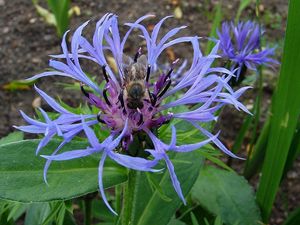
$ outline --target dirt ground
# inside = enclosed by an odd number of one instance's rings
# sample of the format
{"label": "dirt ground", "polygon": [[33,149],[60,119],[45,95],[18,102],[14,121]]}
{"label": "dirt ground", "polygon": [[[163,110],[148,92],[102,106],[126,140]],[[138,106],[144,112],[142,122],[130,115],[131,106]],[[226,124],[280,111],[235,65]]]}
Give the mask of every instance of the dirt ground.
{"label": "dirt ground", "polygon": [[[45,24],[37,14],[30,0],[0,0],[0,120],[0,138],[13,131],[12,125],[24,123],[19,114],[20,108],[30,115],[34,115],[33,102],[38,96],[32,89],[23,91],[9,91],[3,89],[4,85],[13,80],[26,78],[43,71],[48,67],[49,54],[55,54],[60,53],[60,40],[57,36],[54,28]],[[217,1],[176,0],[152,1],[143,0],[139,1],[127,0],[87,0],[81,1],[75,0],[71,3],[80,7],[82,15],[71,18],[71,31],[88,19],[92,19],[92,24],[106,12],[112,12],[118,14],[121,23],[132,21],[145,14],[152,13],[156,15],[158,19],[168,15],[173,15],[176,6],[180,6],[183,18],[170,20],[167,24],[171,26],[186,25],[190,27],[182,33],[188,35],[208,36],[214,14],[212,12]],[[270,43],[278,43],[278,56],[281,52],[287,14],[287,3],[283,0],[261,0],[260,12],[262,16],[262,22],[265,26],[267,39]],[[299,194],[300,190],[299,174],[300,162],[299,159],[295,164],[293,169],[285,180],[277,197],[270,224],[281,224],[289,212],[296,207],[300,200]],[[82,98],[82,94],[72,91],[65,91],[55,83],[64,79],[51,77],[37,81],[38,86],[53,96],[61,96],[63,100],[73,105],[78,105]],[[223,138],[230,144],[241,125],[242,117],[232,114],[232,110],[228,109],[223,112],[219,126],[223,132]],[[278,71],[274,71],[266,76],[264,104],[266,109],[273,91]],[[239,4],[239,0],[229,1],[223,0],[222,11],[226,19],[234,18]],[[242,18],[255,18],[254,3],[244,11]],[[184,57],[191,54],[188,49],[180,49],[180,53],[175,51],[176,57]],[[136,49],[127,49],[134,52],[138,47],[134,40],[129,40]],[[91,34],[94,27],[90,24],[86,32]],[[42,107],[48,108],[42,102]],[[254,97],[250,92],[249,97]],[[164,25],[164,29],[169,28]]]}

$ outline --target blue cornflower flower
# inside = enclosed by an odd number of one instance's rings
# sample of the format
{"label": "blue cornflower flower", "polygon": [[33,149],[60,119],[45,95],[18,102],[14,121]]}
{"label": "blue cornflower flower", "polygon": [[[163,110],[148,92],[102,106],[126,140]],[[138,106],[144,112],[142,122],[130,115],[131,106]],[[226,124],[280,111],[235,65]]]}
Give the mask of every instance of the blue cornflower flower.
{"label": "blue cornflower flower", "polygon": [[[209,142],[213,142],[224,152],[232,157],[236,157],[219,141],[218,136],[213,134],[201,127],[201,123],[213,121],[217,119],[215,112],[226,104],[232,104],[239,110],[248,111],[238,99],[248,87],[234,91],[227,83],[234,74],[223,67],[212,68],[213,61],[218,57],[219,42],[207,56],[203,56],[199,46],[199,36],[173,38],[184,26],[171,29],[158,40],[158,35],[163,22],[170,17],[165,17],[155,25],[151,35],[141,23],[144,20],[154,16],[145,15],[133,23],[125,23],[129,28],[124,37],[120,38],[117,16],[112,14],[106,14],[97,23],[91,43],[82,35],[82,31],[88,22],[80,26],[75,32],[71,40],[71,50],[67,49],[66,36],[68,32],[64,34],[61,46],[64,54],[53,56],[49,64],[54,70],[45,72],[34,76],[30,80],[53,75],[70,77],[80,82],[82,91],[89,103],[98,109],[99,113],[95,115],[77,114],[70,112],[64,108],[44,92],[36,87],[34,88],[42,97],[60,116],[52,121],[42,109],[40,110],[46,121],[42,122],[30,118],[22,112],[24,118],[29,125],[16,127],[25,132],[41,134],[45,136],[41,141],[37,149],[37,153],[56,135],[64,139],[51,156],[41,155],[47,159],[44,171],[44,178],[46,183],[46,173],[52,160],[62,161],[82,157],[101,152],[102,154],[99,166],[99,189],[105,203],[113,213],[115,213],[108,203],[104,193],[102,181],[103,165],[107,157],[128,168],[135,170],[157,172],[156,166],[160,160],[164,160],[166,164],[175,190],[185,204],[185,200],[172,163],[168,156],[167,151],[182,152],[188,152],[199,148]],[[155,135],[157,129],[164,124],[170,122],[174,117],[191,124],[209,139],[197,143],[178,146],[176,142],[176,128],[171,125],[172,135],[170,144],[166,144]],[[182,64],[176,72],[175,66],[177,60],[167,69],[159,69],[162,64],[158,63],[158,58],[165,49],[181,43],[186,43],[192,45],[193,53],[191,65],[187,69],[187,61],[183,60]],[[132,59],[124,53],[124,47],[129,36],[134,29],[139,29],[143,34],[139,36],[146,42],[147,51],[143,54],[141,48]],[[141,133],[146,134],[154,146],[146,146],[145,151],[153,157],[134,157],[127,154],[135,135]],[[80,64],[79,58],[95,62],[102,70],[106,86],[102,89],[86,75]],[[90,144],[86,149],[75,149],[71,151],[58,154],[60,149],[83,131]],[[92,127],[98,123],[110,130],[110,134],[103,140],[98,139]],[[118,71],[114,72],[107,62],[107,56],[114,56]],[[192,111],[187,109],[175,114],[174,108],[191,104],[196,106]],[[164,101],[171,96],[179,96],[175,101]],[[86,92],[85,86],[93,89],[93,93]]]}
{"label": "blue cornflower flower", "polygon": [[237,81],[244,66],[251,70],[256,70],[258,65],[264,65],[272,67],[273,64],[279,64],[276,60],[272,58],[275,53],[275,48],[267,48],[263,50],[260,50],[260,38],[262,34],[261,27],[257,23],[250,21],[245,22],[240,22],[235,26],[233,22],[222,22],[222,29],[217,31],[218,36],[220,43],[221,56],[228,59],[232,62],[231,66],[231,70],[237,69],[236,76]]}

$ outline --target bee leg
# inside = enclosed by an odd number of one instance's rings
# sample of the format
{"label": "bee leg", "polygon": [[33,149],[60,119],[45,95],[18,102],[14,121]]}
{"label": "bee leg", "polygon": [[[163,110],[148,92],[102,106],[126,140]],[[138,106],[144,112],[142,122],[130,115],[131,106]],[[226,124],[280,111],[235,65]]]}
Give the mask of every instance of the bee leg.
{"label": "bee leg", "polygon": [[168,78],[169,80],[173,71],[173,68],[171,68],[167,74],[164,80],[165,83],[167,80]]}
{"label": "bee leg", "polygon": [[144,106],[143,102],[139,102],[137,105],[138,110],[139,109],[142,109]]}
{"label": "bee leg", "polygon": [[102,70],[104,77],[107,83],[108,81],[109,83],[109,78],[105,68],[106,68],[106,65],[104,65],[103,67],[102,65]]}
{"label": "bee leg", "polygon": [[120,101],[121,106],[123,109],[123,113],[126,114],[127,113],[125,107],[123,95],[123,90],[122,90],[118,97],[119,103]]}
{"label": "bee leg", "polygon": [[157,99],[156,95],[155,95],[148,90],[149,98],[150,96],[151,105],[154,106],[155,106]]}
{"label": "bee leg", "polygon": [[171,120],[169,119],[165,119],[167,120],[163,121],[161,125],[167,124],[170,123]]}
{"label": "bee leg", "polygon": [[134,62],[136,63],[138,58],[141,54],[141,49],[142,49],[140,46],[134,57]]}
{"label": "bee leg", "polygon": [[105,101],[109,107],[110,105],[111,107],[111,104],[109,100],[108,99],[107,93],[107,89],[104,89],[103,92],[103,96],[105,100]]}
{"label": "bee leg", "polygon": [[98,113],[97,116],[97,120],[101,123],[106,124],[105,121],[100,118],[100,113]]}
{"label": "bee leg", "polygon": [[122,108],[124,108],[125,105],[124,104],[123,91],[124,90],[122,90],[118,97],[118,99],[120,103]]}
{"label": "bee leg", "polygon": [[170,69],[166,76],[166,77],[164,81],[166,82],[168,78],[169,80],[171,77],[172,71],[173,73],[174,68],[173,68],[175,64],[180,60],[178,59],[177,58],[174,62],[173,61]]}
{"label": "bee leg", "polygon": [[80,87],[81,91],[85,96],[85,97],[89,98],[89,93],[85,90],[83,86],[85,85],[82,83],[80,83]]}
{"label": "bee leg", "polygon": [[139,127],[143,122],[143,116],[140,110],[139,109],[138,107],[137,110],[140,116],[139,120],[137,124]]}
{"label": "bee leg", "polygon": [[157,97],[159,98],[163,96],[169,88],[171,84],[171,79],[169,79],[166,81],[167,83],[160,93],[159,93]]}
{"label": "bee leg", "polygon": [[85,95],[86,98],[88,98],[91,104],[97,105],[97,101],[92,97],[90,97],[90,93],[87,92],[84,88],[84,84],[80,83],[81,92]]}
{"label": "bee leg", "polygon": [[137,124],[139,127],[143,122],[143,116],[144,115],[140,114],[140,118]]}
{"label": "bee leg", "polygon": [[91,103],[97,105],[97,101],[96,103],[95,100],[92,98],[90,98],[90,94],[84,89],[84,84],[82,83],[80,83],[81,92],[85,95],[85,97],[89,99]]}
{"label": "bee leg", "polygon": [[147,84],[149,81],[151,69],[151,67],[149,64],[147,68],[146,80]]}

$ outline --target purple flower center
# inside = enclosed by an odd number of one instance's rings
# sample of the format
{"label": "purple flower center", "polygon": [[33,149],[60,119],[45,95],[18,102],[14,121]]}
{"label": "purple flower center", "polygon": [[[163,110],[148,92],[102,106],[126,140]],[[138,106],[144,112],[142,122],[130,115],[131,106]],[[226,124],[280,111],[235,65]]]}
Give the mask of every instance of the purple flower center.
{"label": "purple flower center", "polygon": [[[123,57],[123,76],[123,83],[121,87],[109,78],[104,67],[103,68],[103,73],[106,82],[103,94],[102,99],[95,95],[86,92],[83,85],[81,86],[81,90],[88,99],[90,103],[98,107],[100,111],[97,118],[100,123],[104,124],[114,132],[120,132],[124,128],[126,120],[128,120],[128,127],[127,132],[122,140],[130,143],[133,139],[132,134],[146,128],[151,130],[159,127],[171,119],[171,114],[163,115],[158,108],[159,108],[163,96],[171,86],[171,75],[174,69],[171,67],[168,73],[160,75],[155,83],[151,84],[149,80],[151,69],[150,65],[148,65],[146,55],[140,55],[140,49],[133,59],[125,55]],[[123,145],[128,146],[127,142]]]}

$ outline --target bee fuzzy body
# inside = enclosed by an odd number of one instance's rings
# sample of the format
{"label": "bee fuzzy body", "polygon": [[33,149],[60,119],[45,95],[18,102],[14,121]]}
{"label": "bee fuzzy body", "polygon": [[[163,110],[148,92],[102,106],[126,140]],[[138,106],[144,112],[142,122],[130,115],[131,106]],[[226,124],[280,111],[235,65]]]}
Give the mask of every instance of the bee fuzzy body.
{"label": "bee fuzzy body", "polygon": [[135,63],[130,57],[126,56],[123,57],[123,61],[125,62],[124,71],[124,89],[123,93],[124,95],[124,99],[127,103],[126,106],[131,109],[142,109],[144,105],[143,101],[149,99],[149,96],[147,96],[147,91],[145,77],[146,79],[147,67],[147,60],[145,55],[140,56]]}
{"label": "bee fuzzy body", "polygon": [[143,100],[146,96],[145,95],[145,85],[142,85],[141,82],[132,82],[127,88],[127,107],[131,109],[138,109],[136,108],[142,109],[143,107]]}

